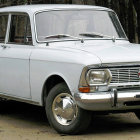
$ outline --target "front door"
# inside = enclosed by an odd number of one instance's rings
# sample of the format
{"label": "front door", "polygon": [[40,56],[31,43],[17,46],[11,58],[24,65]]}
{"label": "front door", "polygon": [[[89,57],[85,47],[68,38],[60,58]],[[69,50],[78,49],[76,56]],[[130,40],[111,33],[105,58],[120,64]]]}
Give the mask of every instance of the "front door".
{"label": "front door", "polygon": [[7,35],[7,41],[4,42],[6,43],[1,44],[0,49],[0,93],[2,94],[6,94],[6,95],[24,98],[31,98],[30,89],[30,78],[29,80],[30,72],[29,74],[30,69],[29,65],[30,61],[30,56],[33,49],[32,42],[32,37],[31,33],[30,22],[29,18],[27,14],[17,14],[13,13],[15,14],[10,14],[9,19],[10,20],[9,23]]}

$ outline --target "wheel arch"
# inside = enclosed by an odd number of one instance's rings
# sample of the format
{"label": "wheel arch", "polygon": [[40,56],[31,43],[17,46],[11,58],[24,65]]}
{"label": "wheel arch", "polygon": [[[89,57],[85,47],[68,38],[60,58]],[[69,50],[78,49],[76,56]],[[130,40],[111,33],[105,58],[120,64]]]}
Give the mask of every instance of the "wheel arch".
{"label": "wheel arch", "polygon": [[64,82],[68,87],[70,89],[68,82],[66,82],[65,78],[64,78],[61,76],[57,74],[52,74],[54,75],[50,75],[46,80],[44,83],[42,91],[42,98],[41,96],[42,100],[42,104],[44,107],[46,97],[48,96],[50,90],[56,85],[62,82]]}

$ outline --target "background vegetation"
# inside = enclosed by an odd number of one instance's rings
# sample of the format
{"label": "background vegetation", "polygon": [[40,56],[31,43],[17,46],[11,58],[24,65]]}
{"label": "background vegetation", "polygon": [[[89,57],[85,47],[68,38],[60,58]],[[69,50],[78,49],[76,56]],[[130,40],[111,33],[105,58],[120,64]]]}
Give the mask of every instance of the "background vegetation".
{"label": "background vegetation", "polygon": [[140,43],[140,0],[0,0],[0,7],[4,7],[13,5],[30,4],[77,4],[94,5],[107,7],[113,9],[117,13],[125,31],[130,41],[131,42]]}

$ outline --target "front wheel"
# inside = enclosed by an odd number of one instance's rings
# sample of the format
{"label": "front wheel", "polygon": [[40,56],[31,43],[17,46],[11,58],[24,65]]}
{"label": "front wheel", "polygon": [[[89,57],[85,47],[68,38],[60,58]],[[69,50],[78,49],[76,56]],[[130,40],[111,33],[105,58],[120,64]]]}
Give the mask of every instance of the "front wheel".
{"label": "front wheel", "polygon": [[134,112],[138,119],[140,119],[140,110],[138,110]]}
{"label": "front wheel", "polygon": [[60,133],[67,134],[75,134],[83,131],[86,130],[90,123],[91,119],[91,117],[90,112],[86,111],[82,109],[77,106],[74,99],[70,93],[70,92],[66,84],[65,83],[62,83],[58,84],[54,87],[51,90],[46,100],[45,107],[48,120],[51,125],[54,129]]}

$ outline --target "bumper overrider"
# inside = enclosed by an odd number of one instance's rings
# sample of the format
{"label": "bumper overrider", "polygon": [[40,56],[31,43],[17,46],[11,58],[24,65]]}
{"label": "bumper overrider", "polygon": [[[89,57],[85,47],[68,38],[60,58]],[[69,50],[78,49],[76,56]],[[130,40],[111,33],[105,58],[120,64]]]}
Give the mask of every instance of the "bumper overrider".
{"label": "bumper overrider", "polygon": [[99,111],[104,111],[119,110],[140,109],[140,90],[130,90],[120,91],[116,89],[112,89],[111,91],[105,92],[86,93],[75,93],[74,96],[76,102],[78,106],[86,110]]}

